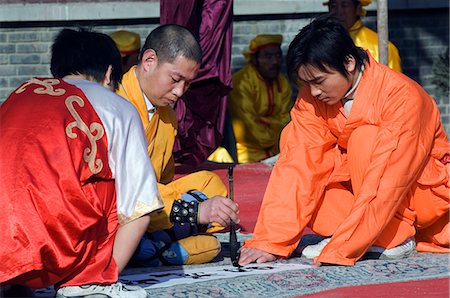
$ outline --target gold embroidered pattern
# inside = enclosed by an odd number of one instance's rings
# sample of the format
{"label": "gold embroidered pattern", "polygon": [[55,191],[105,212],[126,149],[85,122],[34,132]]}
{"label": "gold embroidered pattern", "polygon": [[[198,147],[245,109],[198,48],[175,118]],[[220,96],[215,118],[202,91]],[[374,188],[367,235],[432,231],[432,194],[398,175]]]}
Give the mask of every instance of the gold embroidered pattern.
{"label": "gold embroidered pattern", "polygon": [[129,217],[120,213],[120,209],[119,212],[118,217],[119,225],[124,225],[136,219],[155,211],[160,210],[164,207],[164,205],[162,201],[162,199],[159,193],[157,193],[154,198],[150,205],[138,200],[135,207],[133,214]]}
{"label": "gold embroidered pattern", "polygon": [[42,87],[38,87],[34,89],[34,93],[39,94],[46,94],[50,95],[57,96],[63,95],[66,91],[65,90],[61,88],[56,89],[55,90],[53,85],[59,84],[61,82],[57,79],[45,79],[41,80],[34,78],[32,78],[23,85],[18,89],[17,89],[15,93],[18,94],[22,93],[29,85],[34,84],[44,86]]}
{"label": "gold embroidered pattern", "polygon": [[75,139],[78,135],[71,130],[75,127],[79,128],[80,130],[84,132],[90,141],[91,145],[91,148],[85,148],[83,158],[87,162],[92,173],[95,174],[99,173],[103,167],[103,163],[101,159],[94,160],[97,152],[97,145],[96,141],[102,138],[104,134],[104,130],[101,124],[95,122],[91,123],[89,128],[83,121],[79,115],[76,111],[73,105],[75,101],[80,107],[84,107],[84,101],[80,97],[76,96],[70,96],[66,99],[65,103],[72,116],[75,118],[75,121],[68,124],[66,128],[66,133],[69,138]]}

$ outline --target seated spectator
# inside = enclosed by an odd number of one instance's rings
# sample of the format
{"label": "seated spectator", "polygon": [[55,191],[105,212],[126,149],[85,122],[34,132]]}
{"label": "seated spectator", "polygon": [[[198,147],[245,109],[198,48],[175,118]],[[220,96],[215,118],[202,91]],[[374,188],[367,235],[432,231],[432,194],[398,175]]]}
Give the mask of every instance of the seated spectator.
{"label": "seated spectator", "polygon": [[257,162],[278,154],[279,150],[278,144],[281,131],[290,120],[289,112],[293,104],[291,87],[286,77],[280,71],[282,60],[282,52],[281,47],[282,35],[258,35],[250,41],[249,49],[243,53],[247,61],[247,65],[232,75],[233,88],[229,95],[228,108],[231,116],[236,143],[237,157],[239,163]]}
{"label": "seated spectator", "polygon": [[0,284],[7,290],[1,294],[8,296],[7,285],[21,285],[33,288],[41,288],[55,285],[58,297],[102,296],[115,297],[147,297],[146,291],[139,287],[127,286],[118,282],[118,275],[128,262],[150,222],[150,212],[163,208],[152,166],[147,154],[145,135],[138,114],[132,105],[113,92],[117,88],[121,78],[121,64],[120,55],[113,41],[108,35],[82,30],[63,29],[57,36],[52,47],[51,70],[54,78],[34,78],[24,83],[10,95],[0,108],[0,207],[1,213],[0,232]]}
{"label": "seated spectator", "polygon": [[[373,0],[331,0],[323,4],[327,5],[331,14],[334,14],[341,18],[345,26],[349,32],[352,39],[356,45],[370,51],[369,52],[376,61],[379,61],[378,34],[369,28],[365,26],[360,17],[366,15],[366,11],[363,7],[370,4]],[[398,50],[390,41],[388,44],[388,66],[393,69],[402,72],[401,61]]]}
{"label": "seated spectator", "polygon": [[120,52],[122,59],[122,73],[124,74],[133,66],[137,64],[139,54],[141,45],[141,40],[140,35],[134,32],[123,30],[112,32],[111,36],[116,44]]}

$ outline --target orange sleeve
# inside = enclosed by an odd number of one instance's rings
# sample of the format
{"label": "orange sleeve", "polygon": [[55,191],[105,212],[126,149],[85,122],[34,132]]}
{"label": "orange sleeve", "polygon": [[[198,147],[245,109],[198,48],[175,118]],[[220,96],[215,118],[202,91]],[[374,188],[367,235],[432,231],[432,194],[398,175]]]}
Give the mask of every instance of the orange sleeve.
{"label": "orange sleeve", "polygon": [[324,119],[316,116],[314,102],[310,97],[309,89],[303,88],[291,113],[292,121],[287,125],[282,134],[280,143],[281,151],[280,156],[272,172],[263,200],[254,232],[253,238],[246,241],[244,246],[260,249],[281,257],[288,257],[295,249],[301,237],[303,230],[310,220],[320,200],[333,167],[336,147],[336,138],[329,130]]}
{"label": "orange sleeve", "polygon": [[[408,193],[424,167],[432,149],[436,127],[439,122],[439,113],[433,100],[422,90],[410,83],[406,84],[399,80],[391,84],[399,86],[390,90],[385,85],[383,90],[371,90],[375,101],[376,96],[386,97],[377,103],[381,112],[379,123],[375,124],[380,128],[376,140],[375,147],[371,155],[371,161],[362,184],[360,192],[356,194],[355,203],[350,214],[339,227],[328,244],[316,260],[317,262],[347,265],[353,265],[376,239],[394,216],[399,207],[407,197]],[[395,81],[395,77],[389,79]]]}

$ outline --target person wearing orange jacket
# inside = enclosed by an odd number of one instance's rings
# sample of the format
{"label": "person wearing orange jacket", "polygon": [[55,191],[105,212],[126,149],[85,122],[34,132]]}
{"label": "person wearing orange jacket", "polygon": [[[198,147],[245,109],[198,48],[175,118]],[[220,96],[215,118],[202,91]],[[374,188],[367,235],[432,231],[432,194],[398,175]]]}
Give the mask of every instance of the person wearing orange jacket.
{"label": "person wearing orange jacket", "polygon": [[[352,39],[356,45],[369,51],[373,58],[379,62],[378,35],[376,32],[365,26],[360,17],[366,15],[366,11],[364,7],[372,3],[372,0],[331,0],[323,3],[327,5],[330,13],[335,14],[342,19]],[[398,50],[392,42],[388,42],[388,66],[393,69],[402,72],[401,61]]]}
{"label": "person wearing orange jacket", "polygon": [[435,102],[418,84],[404,75],[376,62],[370,54],[355,45],[337,17],[328,14],[319,17],[303,28],[290,44],[287,56],[288,73],[291,79],[302,82],[302,87],[291,113],[292,120],[283,131],[280,142],[281,152],[269,181],[252,238],[246,241],[242,249],[239,264],[245,265],[255,261],[260,263],[288,257],[296,250],[305,226],[326,239],[316,245],[306,247],[303,253],[317,264],[353,265],[367,252],[378,253],[379,257],[393,259],[407,256],[414,251],[449,252],[449,239],[450,144],[441,124],[439,111]]}

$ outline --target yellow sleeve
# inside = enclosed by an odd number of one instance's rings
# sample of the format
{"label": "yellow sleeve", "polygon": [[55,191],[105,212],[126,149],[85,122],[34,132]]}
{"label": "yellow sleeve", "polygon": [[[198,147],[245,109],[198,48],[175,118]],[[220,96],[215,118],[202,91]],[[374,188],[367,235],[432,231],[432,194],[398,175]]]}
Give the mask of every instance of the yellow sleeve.
{"label": "yellow sleeve", "polygon": [[278,143],[279,135],[272,128],[268,128],[269,123],[266,123],[264,118],[260,116],[257,110],[257,104],[254,103],[261,97],[267,102],[267,89],[262,81],[254,75],[243,72],[239,72],[233,76],[233,89],[229,95],[229,102],[228,106],[232,120],[236,141],[248,147],[255,148],[270,148]]}
{"label": "yellow sleeve", "polygon": [[401,60],[398,49],[397,49],[393,43],[389,42],[388,47],[388,65],[390,68],[400,72],[402,72],[401,61]]}

